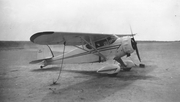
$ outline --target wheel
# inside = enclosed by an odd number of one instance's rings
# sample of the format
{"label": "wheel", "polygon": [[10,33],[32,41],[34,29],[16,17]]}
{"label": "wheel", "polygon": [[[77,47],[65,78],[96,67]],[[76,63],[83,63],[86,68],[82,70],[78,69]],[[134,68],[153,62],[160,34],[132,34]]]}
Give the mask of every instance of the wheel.
{"label": "wheel", "polygon": [[124,68],[123,71],[130,71],[132,69],[130,68]]}
{"label": "wheel", "polygon": [[109,74],[110,77],[116,77],[118,73],[114,73],[116,74]]}
{"label": "wheel", "polygon": [[139,67],[144,68],[145,68],[145,64],[139,64]]}
{"label": "wheel", "polygon": [[43,67],[44,66],[40,66],[41,70]]}

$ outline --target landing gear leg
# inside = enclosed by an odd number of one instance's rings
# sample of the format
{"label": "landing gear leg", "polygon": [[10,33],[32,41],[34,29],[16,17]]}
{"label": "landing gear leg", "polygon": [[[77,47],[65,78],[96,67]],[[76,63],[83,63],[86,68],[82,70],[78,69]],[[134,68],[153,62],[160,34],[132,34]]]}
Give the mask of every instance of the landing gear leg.
{"label": "landing gear leg", "polygon": [[40,68],[43,69],[47,64],[46,60],[43,60],[42,64],[41,64]]}
{"label": "landing gear leg", "polygon": [[122,59],[119,57],[115,57],[114,60],[120,63],[120,67],[124,70],[122,71],[130,71],[131,69],[132,68],[127,68],[127,67],[124,63]]}
{"label": "landing gear leg", "polygon": [[120,57],[116,57],[113,59],[121,64],[121,67],[126,67],[126,66]]}

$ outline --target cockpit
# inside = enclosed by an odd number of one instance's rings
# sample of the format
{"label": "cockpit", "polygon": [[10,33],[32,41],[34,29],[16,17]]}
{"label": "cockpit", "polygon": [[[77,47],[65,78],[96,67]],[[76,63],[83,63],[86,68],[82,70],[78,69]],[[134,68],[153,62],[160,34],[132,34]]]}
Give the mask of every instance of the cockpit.
{"label": "cockpit", "polygon": [[[100,47],[109,45],[115,42],[117,38],[116,36],[109,36],[107,37],[106,37],[100,40],[94,42],[95,47],[98,48]],[[87,47],[85,48],[92,49],[92,47],[88,44],[84,45]]]}

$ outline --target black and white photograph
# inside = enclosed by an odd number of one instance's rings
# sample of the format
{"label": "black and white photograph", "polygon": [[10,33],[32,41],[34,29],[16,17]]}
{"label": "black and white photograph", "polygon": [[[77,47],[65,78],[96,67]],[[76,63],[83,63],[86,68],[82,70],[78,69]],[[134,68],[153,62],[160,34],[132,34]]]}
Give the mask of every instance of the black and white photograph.
{"label": "black and white photograph", "polygon": [[180,0],[0,0],[0,102],[179,102],[180,100]]}

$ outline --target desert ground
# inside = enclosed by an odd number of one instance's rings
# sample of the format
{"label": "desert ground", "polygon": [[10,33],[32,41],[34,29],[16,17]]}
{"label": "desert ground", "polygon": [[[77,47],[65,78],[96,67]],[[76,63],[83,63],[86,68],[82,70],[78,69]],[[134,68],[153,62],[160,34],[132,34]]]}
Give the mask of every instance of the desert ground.
{"label": "desert ground", "polygon": [[[180,100],[180,42],[139,42],[138,46],[142,62],[147,67],[143,68],[135,67],[129,72],[125,72],[121,71],[116,77],[110,77],[106,75],[101,75],[96,73],[96,70],[112,62],[111,61],[102,63],[84,64],[65,64],[62,71],[60,78],[55,86],[51,83],[57,79],[59,72],[59,65],[55,66],[49,66],[43,69],[39,69],[39,65],[33,65],[29,64],[29,62],[36,59],[36,52],[38,46],[30,43],[26,44],[20,44],[14,42],[10,44],[2,43],[0,46],[0,101],[3,102],[179,102]],[[140,64],[135,53],[129,58],[137,64]],[[62,52],[56,52],[57,55]]]}

